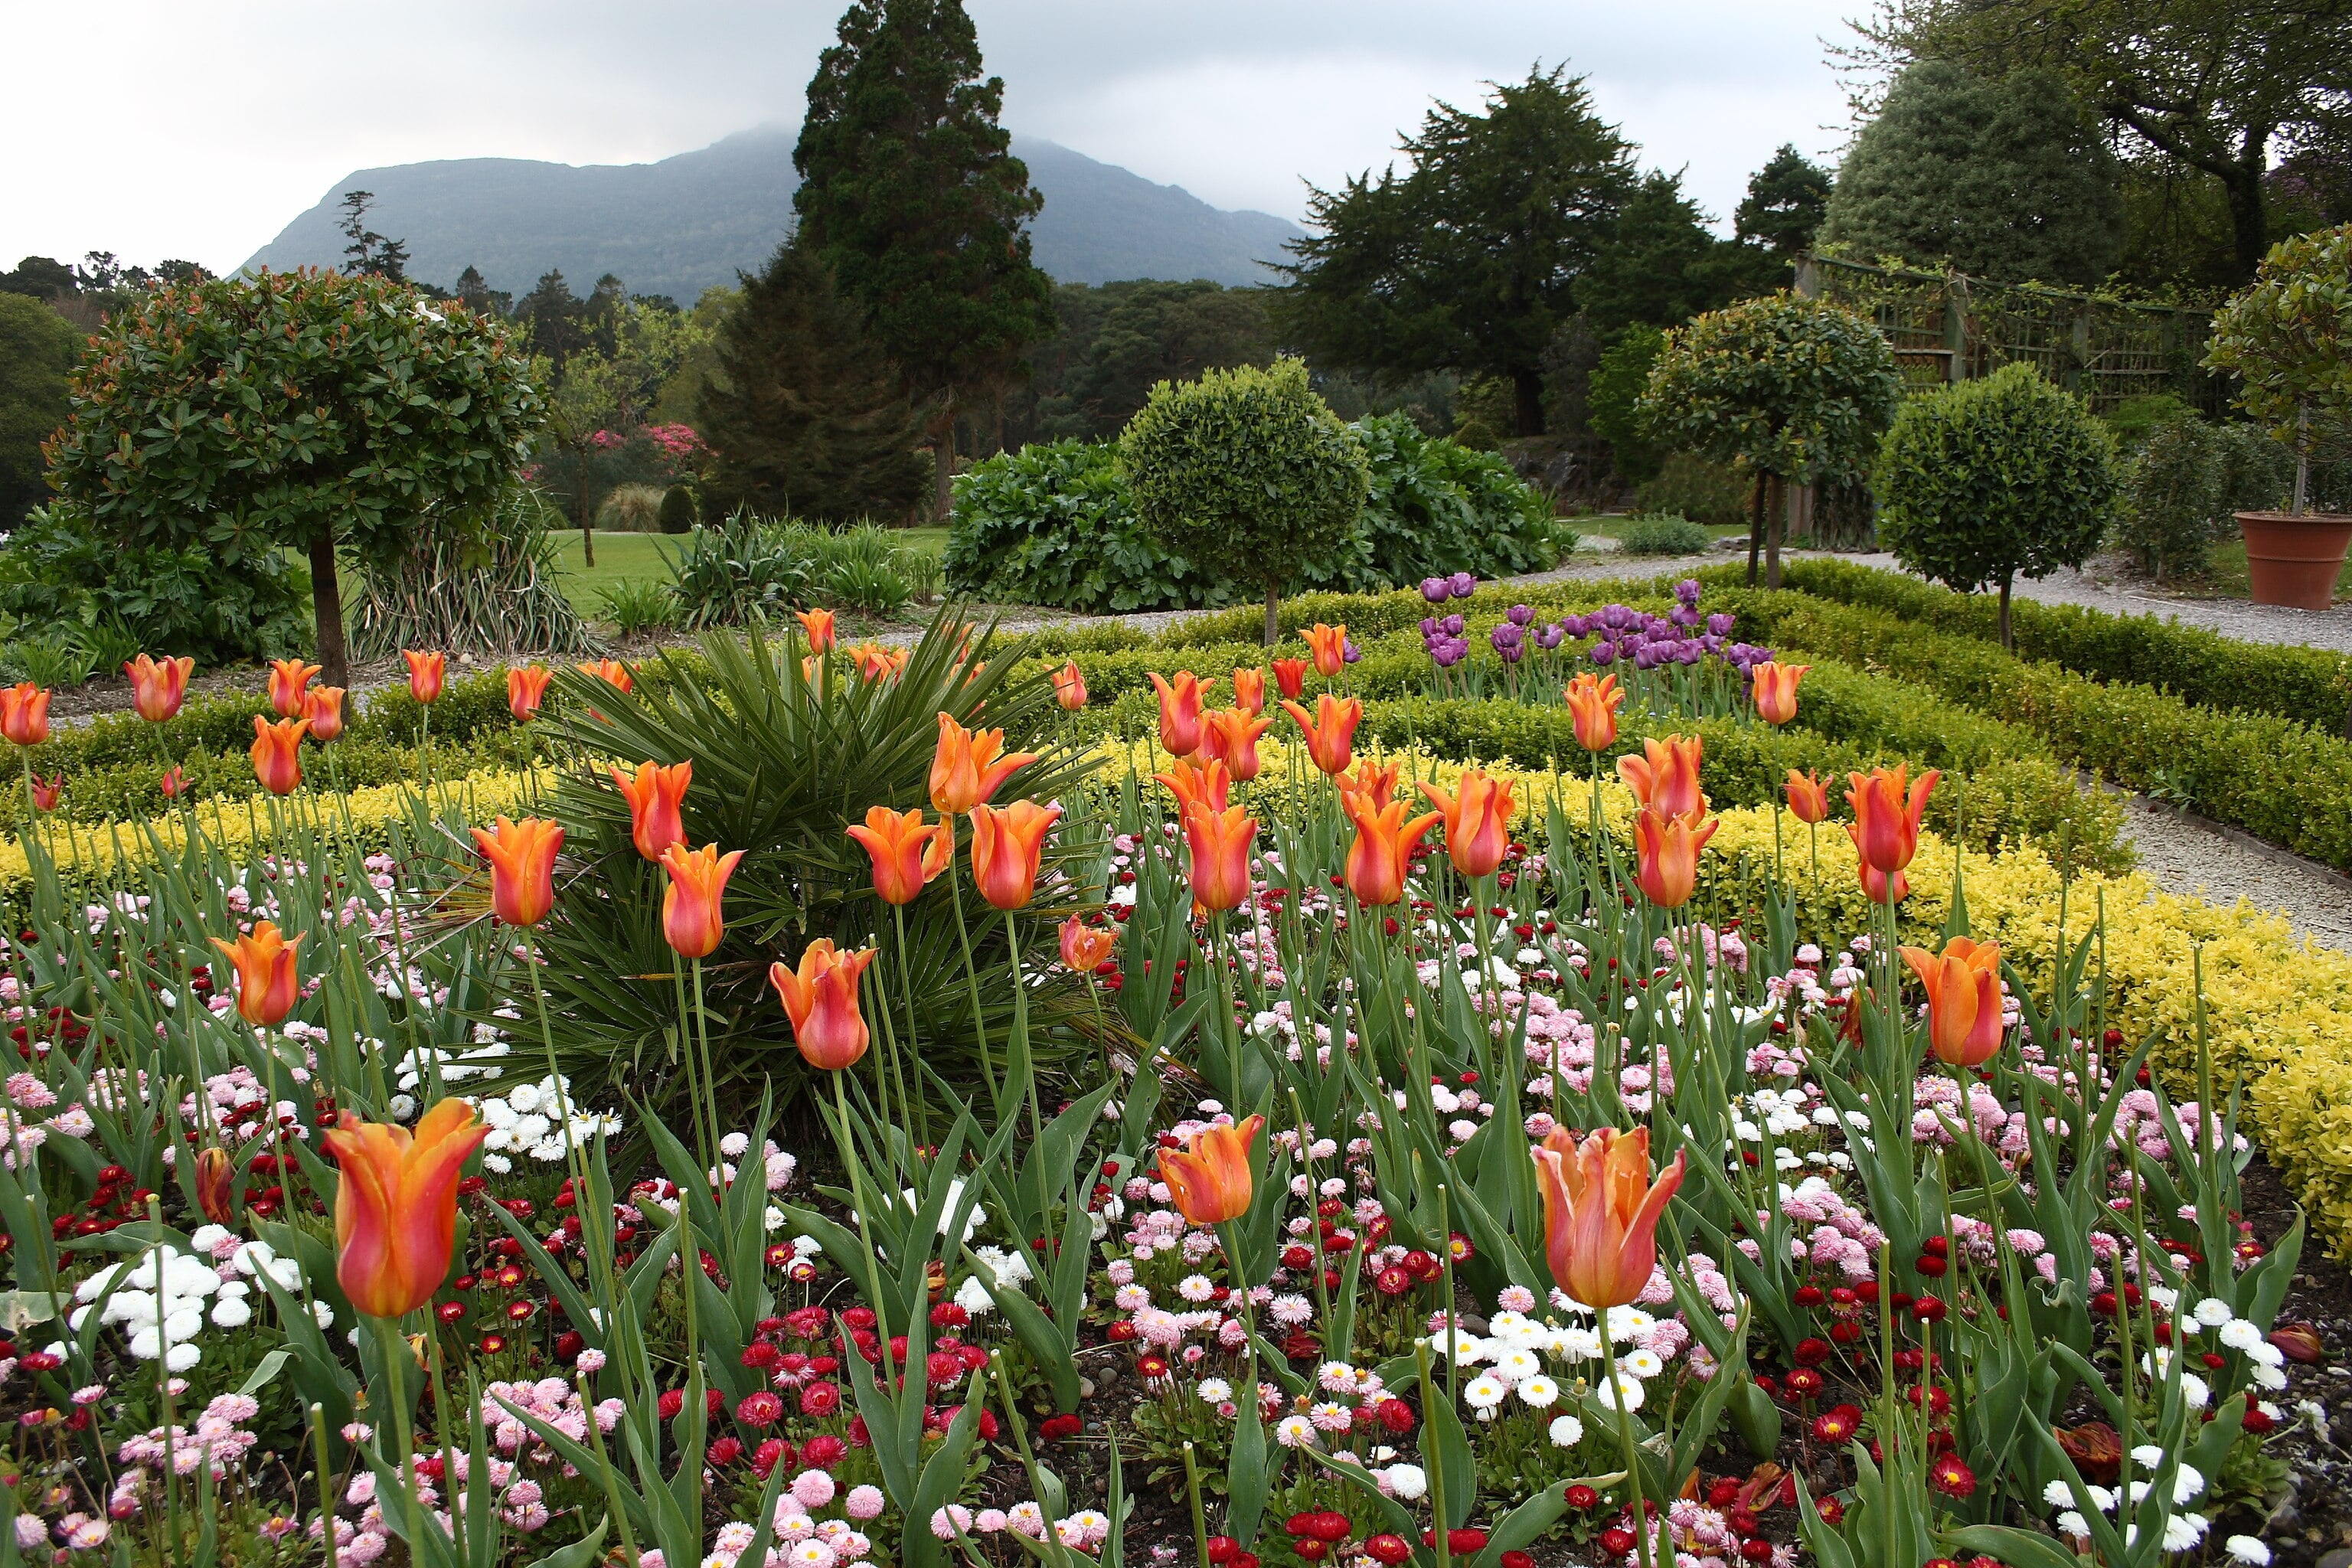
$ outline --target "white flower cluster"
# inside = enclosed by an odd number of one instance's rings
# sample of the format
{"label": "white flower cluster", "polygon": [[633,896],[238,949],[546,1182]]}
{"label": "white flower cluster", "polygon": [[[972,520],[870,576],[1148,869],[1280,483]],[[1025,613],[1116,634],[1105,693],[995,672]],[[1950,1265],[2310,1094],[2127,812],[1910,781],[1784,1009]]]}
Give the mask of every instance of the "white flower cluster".
{"label": "white flower cluster", "polygon": [[520,1154],[545,1163],[562,1163],[568,1159],[570,1147],[591,1148],[599,1131],[609,1140],[618,1135],[624,1126],[618,1113],[591,1111],[571,1096],[569,1080],[551,1075],[537,1081],[512,1084],[502,1094],[473,1100],[489,1131],[483,1142],[485,1169],[499,1174],[512,1170],[513,1157]]}
{"label": "white flower cluster", "polygon": [[[202,1257],[166,1243],[131,1259],[97,1270],[76,1289],[77,1308],[68,1322],[79,1333],[92,1311],[100,1313],[100,1321],[122,1325],[131,1354],[143,1360],[163,1359],[167,1369],[177,1373],[194,1367],[202,1358],[195,1340],[208,1321],[216,1329],[236,1330],[251,1321],[254,1280],[264,1272],[284,1290],[299,1290],[302,1282],[299,1268],[292,1259],[278,1258],[266,1243],[239,1240],[223,1227],[207,1225],[191,1238]],[[331,1309],[320,1301],[313,1309],[322,1328],[332,1324]]]}
{"label": "white flower cluster", "polygon": [[[1504,1310],[1490,1320],[1486,1337],[1442,1332],[1425,1341],[1437,1354],[1446,1353],[1448,1337],[1457,1366],[1481,1368],[1461,1389],[1461,1398],[1478,1420],[1497,1420],[1511,1399],[1538,1411],[1557,1404],[1567,1390],[1547,1367],[1546,1355],[1578,1364],[1600,1361],[1604,1353],[1601,1329],[1541,1321]],[[1596,1366],[1575,1373],[1570,1381],[1580,1389],[1589,1383],[1591,1396],[1613,1410],[1621,1398],[1629,1412],[1643,1407],[1645,1382],[1665,1372],[1668,1357],[1685,1346],[1687,1331],[1678,1323],[1664,1323],[1635,1307],[1617,1307],[1607,1313],[1606,1332],[1617,1343],[1633,1342],[1633,1348],[1617,1354],[1614,1384]],[[1582,1423],[1565,1415],[1553,1420],[1550,1436],[1555,1443],[1570,1447],[1582,1439]]]}
{"label": "white flower cluster", "polygon": [[[2193,1467],[2182,1462],[2175,1470],[2169,1489],[2171,1509],[2163,1525],[2163,1549],[2167,1552],[2185,1552],[2196,1546],[2210,1528],[2208,1520],[2189,1507],[2205,1490],[2206,1478]],[[2057,1530],[2078,1537],[2091,1534],[2086,1520],[2076,1507],[2077,1498],[2064,1480],[2053,1480],[2044,1488],[2043,1502],[2055,1511]],[[2137,1479],[2117,1489],[2086,1484],[2084,1489],[2090,1503],[2103,1514],[2116,1513],[2119,1506],[2137,1507],[2154,1489],[2152,1479]],[[2153,1477],[2168,1458],[2160,1447],[2142,1444],[2130,1450],[2133,1465]],[[2124,1533],[2127,1544],[2137,1537],[2137,1523],[2126,1522]]]}

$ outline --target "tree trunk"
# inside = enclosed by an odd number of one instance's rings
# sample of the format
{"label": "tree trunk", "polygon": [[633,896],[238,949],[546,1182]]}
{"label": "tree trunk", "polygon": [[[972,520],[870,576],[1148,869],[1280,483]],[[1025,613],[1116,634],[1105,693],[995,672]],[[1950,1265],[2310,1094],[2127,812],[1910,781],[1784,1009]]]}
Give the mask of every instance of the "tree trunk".
{"label": "tree trunk", "polygon": [[2308,500],[2311,460],[2311,412],[2309,404],[2305,403],[2298,408],[2297,435],[2295,449],[2296,468],[2292,503],[2292,513],[2299,518],[2305,513]]}
{"label": "tree trunk", "polygon": [[950,395],[945,399],[937,415],[931,428],[934,466],[933,511],[935,524],[943,526],[947,523],[952,508],[952,483],[957,412],[954,398]]}
{"label": "tree trunk", "polygon": [[348,658],[334,542],[331,531],[324,528],[313,537],[309,551],[318,656],[324,685],[348,686]]}
{"label": "tree trunk", "polygon": [[1779,476],[1771,476],[1767,489],[1766,586],[1778,591],[1781,584],[1780,548],[1786,521],[1787,490],[1785,479]]}
{"label": "tree trunk", "polygon": [[2011,616],[2012,577],[2005,575],[2000,584],[1998,604],[1998,628],[2000,644],[2004,651],[2014,653],[2014,647]]}
{"label": "tree trunk", "polygon": [[1279,584],[1268,584],[1265,600],[1265,645],[1270,648],[1276,646],[1278,640],[1278,619]]}
{"label": "tree trunk", "polygon": [[2243,149],[2234,166],[2222,178],[2232,229],[2233,247],[2241,282],[2251,282],[2270,245],[2265,196],[2269,132],[2249,128],[2244,133]]}
{"label": "tree trunk", "polygon": [[1511,373],[1514,393],[1516,434],[1522,437],[1544,435],[1544,416],[1542,404],[1542,384],[1540,372],[1530,369],[1517,369]]}
{"label": "tree trunk", "polygon": [[1751,525],[1748,554],[1747,586],[1754,588],[1758,582],[1759,552],[1763,536],[1767,477],[1759,470],[1752,482],[1750,502]]}
{"label": "tree trunk", "polygon": [[573,504],[583,539],[584,567],[593,569],[595,563],[593,535],[593,515],[588,509],[585,479],[575,488]]}

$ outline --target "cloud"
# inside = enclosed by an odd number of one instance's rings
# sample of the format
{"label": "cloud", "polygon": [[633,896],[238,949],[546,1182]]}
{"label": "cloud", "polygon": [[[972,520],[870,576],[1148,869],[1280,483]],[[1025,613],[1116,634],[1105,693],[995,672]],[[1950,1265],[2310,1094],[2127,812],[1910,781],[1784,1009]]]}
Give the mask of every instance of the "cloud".
{"label": "cloud", "polygon": [[[0,174],[0,267],[27,253],[71,258],[96,247],[149,264],[170,255],[234,267],[354,168],[489,154],[580,163],[648,162],[762,121],[796,120],[818,52],[834,39],[833,0],[680,0],[655,7],[613,0],[411,0],[394,12],[346,0],[117,0],[104,7],[38,6],[12,20],[12,52],[23,63],[0,107],[0,138],[23,150]],[[1512,0],[1206,0],[1170,6],[1077,0],[969,0],[990,69],[1006,78],[1006,123],[1228,205],[1300,215],[1307,182],[1325,186],[1384,162],[1433,97],[1474,102],[1484,80],[1519,78],[1537,58],[1588,75],[1599,109],[1642,145],[1646,164],[1686,169],[1693,195],[1727,216],[1751,172],[1784,140],[1818,153],[1834,143],[1843,105],[1816,37],[1837,33],[1843,0],[1654,0],[1645,6]]]}

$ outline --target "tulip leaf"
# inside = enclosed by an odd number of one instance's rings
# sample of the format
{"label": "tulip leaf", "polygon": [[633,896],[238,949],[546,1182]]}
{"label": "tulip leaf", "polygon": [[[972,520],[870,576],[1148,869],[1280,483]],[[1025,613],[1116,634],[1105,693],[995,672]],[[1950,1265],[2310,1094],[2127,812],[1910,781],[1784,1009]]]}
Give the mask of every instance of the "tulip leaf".
{"label": "tulip leaf", "polygon": [[940,1561],[940,1545],[929,1528],[930,1516],[953,1500],[963,1483],[966,1458],[977,1431],[982,1406],[977,1395],[977,1375],[962,1406],[950,1424],[943,1441],[925,1463],[909,1502],[903,1509],[905,1525],[901,1534],[902,1549],[911,1568],[925,1568]]}
{"label": "tulip leaf", "polygon": [[[592,1568],[601,1561],[603,1543],[611,1528],[610,1516],[601,1517],[595,1529],[578,1541],[556,1550],[536,1560],[529,1568]],[[488,1491],[483,1487],[473,1489]]]}
{"label": "tulip leaf", "polygon": [[2058,1544],[2053,1538],[2035,1531],[1997,1525],[1969,1525],[1948,1532],[1943,1538],[1954,1555],[1962,1557],[1980,1555],[1996,1557],[2010,1568],[2078,1568],[2082,1560]]}
{"label": "tulip leaf", "polygon": [[1539,1539],[1567,1511],[1567,1488],[1578,1482],[1549,1483],[1499,1521],[1489,1533],[1486,1546],[1473,1559],[1468,1568],[1497,1568],[1506,1553],[1523,1550]]}
{"label": "tulip leaf", "polygon": [[1417,1367],[1423,1398],[1424,1427],[1423,1450],[1425,1458],[1433,1458],[1444,1488],[1445,1528],[1460,1528],[1470,1517],[1476,1504],[1476,1465],[1458,1413],[1445,1389],[1431,1370],[1426,1353],[1417,1356]]}

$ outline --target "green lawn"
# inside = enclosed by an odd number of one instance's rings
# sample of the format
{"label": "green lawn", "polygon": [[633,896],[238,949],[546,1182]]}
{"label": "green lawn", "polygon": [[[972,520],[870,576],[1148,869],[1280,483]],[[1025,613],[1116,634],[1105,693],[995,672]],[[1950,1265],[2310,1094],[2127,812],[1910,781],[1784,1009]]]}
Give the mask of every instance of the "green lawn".
{"label": "green lawn", "polygon": [[[676,551],[676,542],[657,534],[599,531],[593,533],[595,562],[593,569],[585,564],[582,535],[575,530],[552,535],[557,542],[559,577],[568,596],[582,615],[595,616],[607,588],[629,580],[666,580],[668,574],[663,550]],[[896,536],[904,546],[937,556],[945,551],[949,531],[945,527],[900,530]]]}

